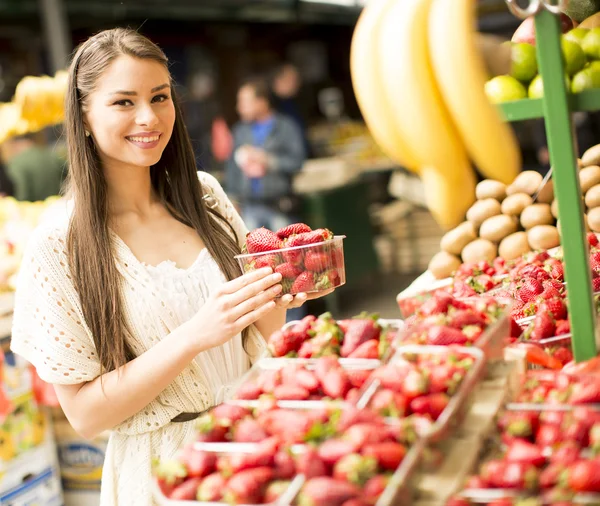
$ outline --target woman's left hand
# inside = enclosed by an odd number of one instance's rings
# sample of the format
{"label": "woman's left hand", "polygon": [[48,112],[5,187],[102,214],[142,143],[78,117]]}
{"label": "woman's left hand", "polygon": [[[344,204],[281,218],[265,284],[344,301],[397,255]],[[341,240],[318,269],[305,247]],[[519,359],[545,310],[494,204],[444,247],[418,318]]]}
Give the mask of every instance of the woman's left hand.
{"label": "woman's left hand", "polygon": [[277,308],[282,309],[290,309],[299,307],[303,305],[307,300],[312,300],[326,296],[332,293],[336,288],[330,288],[330,289],[322,291],[310,293],[311,294],[304,293],[300,293],[293,295],[287,294],[276,300]]}

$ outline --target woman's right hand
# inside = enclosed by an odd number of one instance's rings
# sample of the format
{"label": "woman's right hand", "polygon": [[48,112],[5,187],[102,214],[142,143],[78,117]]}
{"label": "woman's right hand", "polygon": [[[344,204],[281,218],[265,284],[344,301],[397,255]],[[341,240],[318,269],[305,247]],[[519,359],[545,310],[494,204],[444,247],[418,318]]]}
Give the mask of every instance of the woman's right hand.
{"label": "woman's right hand", "polygon": [[279,295],[282,289],[280,282],[282,278],[281,274],[273,272],[271,268],[263,268],[243,275],[225,283],[212,295],[207,299],[202,307],[190,322],[194,330],[200,351],[224,344],[244,329],[258,320],[276,308],[275,298]]}

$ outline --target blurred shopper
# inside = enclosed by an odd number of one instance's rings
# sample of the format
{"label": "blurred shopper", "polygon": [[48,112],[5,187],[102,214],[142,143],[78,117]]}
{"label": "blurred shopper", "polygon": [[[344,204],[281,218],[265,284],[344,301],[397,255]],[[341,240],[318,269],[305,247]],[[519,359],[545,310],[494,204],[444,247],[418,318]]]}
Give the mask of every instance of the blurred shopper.
{"label": "blurred shopper", "polygon": [[266,81],[259,79],[251,79],[244,83],[238,91],[237,108],[241,121],[233,128],[234,152],[228,163],[226,172],[228,192],[239,202],[247,226],[251,229],[264,226],[274,231],[297,220],[300,209],[300,199],[293,194],[292,183],[293,175],[301,170],[306,156],[301,133],[296,124],[289,118],[274,111],[271,104],[269,89]]}
{"label": "blurred shopper", "polygon": [[27,135],[13,138],[5,142],[3,150],[6,163],[6,173],[12,184],[14,197],[19,200],[28,201],[39,201],[60,193],[67,172],[65,160],[48,147],[37,144],[32,136]]}
{"label": "blurred shopper", "polygon": [[7,170],[5,165],[1,159],[0,162],[0,196],[14,196],[14,191],[12,182],[8,176],[6,172]]}
{"label": "blurred shopper", "polygon": [[263,269],[242,275],[236,260],[248,230],[215,177],[198,171],[165,54],[153,43],[134,30],[116,29],[100,32],[79,46],[70,65],[66,94],[65,125],[69,157],[69,189],[73,210],[62,220],[47,220],[32,234],[22,262],[15,297],[11,349],[31,362],[42,380],[54,385],[62,408],[70,423],[82,436],[91,439],[106,430],[111,431],[103,467],[100,506],[152,506],[153,462],[162,462],[155,471],[168,482],[173,476],[169,463],[184,443],[197,437],[197,418],[232,395],[234,387],[266,348],[264,338],[284,325],[286,310],[329,292],[280,296],[282,275]]}

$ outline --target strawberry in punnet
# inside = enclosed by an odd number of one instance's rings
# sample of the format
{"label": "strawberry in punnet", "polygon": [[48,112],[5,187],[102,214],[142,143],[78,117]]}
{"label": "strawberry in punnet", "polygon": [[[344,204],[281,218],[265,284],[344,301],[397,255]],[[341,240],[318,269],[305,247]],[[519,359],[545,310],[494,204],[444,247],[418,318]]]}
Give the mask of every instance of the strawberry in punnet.
{"label": "strawberry in punnet", "polygon": [[318,477],[308,480],[301,490],[298,501],[298,506],[342,506],[343,503],[351,499],[358,498],[361,494],[360,488],[353,484],[328,477]]}
{"label": "strawberry in punnet", "polygon": [[232,425],[243,418],[251,414],[249,410],[246,408],[232,404],[224,403],[215,407],[211,410],[211,414],[217,421],[223,425]]}
{"label": "strawberry in punnet", "polygon": [[279,450],[276,454],[274,458],[274,475],[276,479],[289,479],[293,478],[296,473],[296,465],[294,460],[290,452],[283,450]]}
{"label": "strawberry in punnet", "polygon": [[490,487],[497,488],[528,490],[534,490],[538,488],[539,471],[533,464],[518,462],[510,462],[503,460],[493,460],[483,464],[481,472],[481,477]]}
{"label": "strawberry in punnet", "polygon": [[291,482],[288,480],[279,480],[271,482],[267,487],[264,496],[264,504],[270,504],[274,503],[286,492],[289,487]]}
{"label": "strawberry in punnet", "polygon": [[272,251],[280,249],[282,247],[282,243],[275,233],[263,227],[261,227],[250,232],[246,237],[246,248],[248,252],[252,254]]}
{"label": "strawberry in punnet", "polygon": [[415,398],[411,401],[410,406],[412,412],[422,415],[429,415],[434,421],[438,418],[447,406],[449,402],[449,396],[443,393],[436,393]]}
{"label": "strawberry in punnet", "polygon": [[348,358],[359,359],[379,359],[379,340],[373,339],[363,343],[348,356]]}
{"label": "strawberry in punnet", "polygon": [[305,268],[310,271],[317,272],[322,272],[328,269],[330,262],[330,258],[328,254],[322,251],[307,251],[305,255],[304,262]]}
{"label": "strawberry in punnet", "polygon": [[291,236],[306,233],[312,231],[311,227],[305,224],[301,223],[295,223],[279,229],[276,233],[279,239],[283,241]]}
{"label": "strawberry in punnet", "polygon": [[580,444],[576,442],[571,440],[567,440],[552,452],[550,459],[550,463],[560,463],[565,466],[567,466],[579,460],[580,458],[581,448]]}
{"label": "strawberry in punnet", "polygon": [[169,496],[170,499],[175,500],[180,500],[184,501],[195,500],[197,496],[197,492],[198,488],[201,483],[202,479],[197,477],[195,478],[188,479],[176,487],[174,489]]}
{"label": "strawberry in punnet", "polygon": [[305,271],[300,274],[296,279],[292,285],[290,292],[293,293],[312,292],[315,288],[315,274],[309,271]]}
{"label": "strawberry in punnet", "polygon": [[558,462],[553,462],[541,472],[539,480],[540,486],[543,489],[548,489],[553,487],[557,485],[560,481],[565,472],[566,467],[564,463]]}
{"label": "strawberry in punnet", "polygon": [[370,340],[378,340],[381,332],[381,327],[377,324],[376,319],[373,318],[369,319],[360,319],[348,320],[346,323],[346,329],[341,348],[341,357],[347,357],[357,349],[362,344]]}
{"label": "strawberry in punnet", "polygon": [[535,441],[537,445],[543,448],[548,447],[553,447],[559,444],[563,441],[563,435],[560,427],[555,425],[545,424],[540,426],[537,432],[535,437]]}
{"label": "strawberry in punnet", "polygon": [[539,312],[551,314],[555,320],[563,320],[567,318],[567,308],[562,298],[555,298],[553,299],[547,300],[541,303],[538,308]]}
{"label": "strawberry in punnet", "polygon": [[255,259],[246,265],[246,270],[254,270],[268,267],[273,269],[280,263],[280,259],[279,254],[274,253],[272,254],[265,254],[256,256]]}
{"label": "strawberry in punnet", "polygon": [[388,440],[390,437],[389,433],[382,429],[381,425],[367,422],[368,423],[357,423],[348,428],[343,436],[345,441],[349,441],[358,449],[363,447],[367,444],[379,443]]}
{"label": "strawberry in punnet", "polygon": [[556,330],[555,332],[557,336],[559,336],[570,333],[570,323],[568,319],[564,319],[566,320],[558,320],[556,323]]}
{"label": "strawberry in punnet", "polygon": [[485,315],[477,312],[470,309],[458,310],[452,314],[449,318],[449,326],[460,330],[464,327],[472,325],[486,326],[488,321]]}
{"label": "strawberry in punnet", "polygon": [[532,301],[540,294],[544,291],[542,283],[536,279],[528,277],[523,280],[517,292],[517,296],[522,302],[526,303]]}
{"label": "strawberry in punnet", "polygon": [[262,372],[256,380],[257,385],[260,387],[263,392],[268,394],[272,394],[275,389],[281,384],[281,370],[267,370]]}
{"label": "strawberry in punnet", "polygon": [[598,272],[600,269],[600,251],[595,251],[597,252],[592,252],[590,255],[590,264],[592,271]]}
{"label": "strawberry in punnet", "polygon": [[303,246],[307,245],[314,244],[331,240],[334,236],[332,232],[327,229],[317,229],[310,232],[303,233],[290,237],[286,242],[286,247],[292,247]]}
{"label": "strawberry in punnet", "polygon": [[282,368],[282,383],[299,386],[309,391],[309,393],[315,393],[320,387],[319,381],[314,372],[306,369],[300,365],[293,365]]}
{"label": "strawberry in punnet", "polygon": [[467,499],[463,497],[457,496],[450,498],[445,504],[445,506],[472,506],[472,503]]}
{"label": "strawberry in punnet", "polygon": [[310,392],[306,389],[298,385],[284,384],[277,386],[273,392],[275,399],[280,400],[307,400],[310,396]]}
{"label": "strawberry in punnet", "polygon": [[571,350],[569,346],[559,346],[551,347],[547,348],[548,353],[553,357],[558,360],[563,366],[573,360],[573,354]]}
{"label": "strawberry in punnet", "polygon": [[453,303],[454,299],[450,294],[441,290],[437,290],[431,298],[424,302],[422,306],[418,310],[421,315],[425,316],[445,313],[448,311],[448,307]]}
{"label": "strawberry in punnet", "polygon": [[595,293],[600,292],[600,277],[599,277],[592,279],[592,285],[594,294]]}
{"label": "strawberry in punnet", "polygon": [[298,351],[300,347],[305,340],[303,336],[294,332],[290,329],[284,330],[277,330],[269,337],[268,344],[268,348],[271,354],[275,357],[282,357],[288,354],[288,353]]}
{"label": "strawberry in punnet", "polygon": [[195,449],[193,444],[189,444],[184,450],[182,456],[182,461],[186,467],[187,471],[189,477],[201,478],[210,474],[216,470],[217,458],[216,454],[202,451]]}
{"label": "strawberry in punnet", "polygon": [[359,447],[355,442],[345,439],[335,438],[324,441],[318,448],[318,457],[323,463],[329,466],[333,466],[345,456],[355,453]]}
{"label": "strawberry in punnet", "polygon": [[364,499],[370,504],[375,504],[378,498],[382,495],[386,488],[388,484],[390,477],[384,474],[380,474],[371,478],[365,485],[362,490]]}
{"label": "strawberry in punnet", "polygon": [[234,475],[228,480],[223,497],[224,501],[234,504],[258,504],[262,501],[266,487],[273,477],[273,470],[268,467],[259,467],[251,469],[247,469],[239,472]]}
{"label": "strawberry in punnet", "polygon": [[300,412],[296,410],[276,409],[262,413],[257,417],[260,424],[267,433],[278,437],[287,443],[299,443],[303,442],[306,435],[315,423],[314,416],[307,412]]}
{"label": "strawberry in punnet", "polygon": [[197,432],[197,441],[206,442],[220,442],[225,441],[225,437],[228,431],[230,424],[228,420],[219,420],[215,415],[213,411],[211,413],[204,415],[196,420],[194,426]]}
{"label": "strawberry in punnet", "polygon": [[373,457],[377,462],[381,468],[392,471],[396,470],[406,455],[406,449],[402,444],[392,441],[388,441],[386,442],[378,443],[366,445],[362,450],[361,453],[365,456]]}
{"label": "strawberry in punnet", "polygon": [[423,373],[412,368],[406,375],[403,382],[400,386],[400,390],[409,402],[415,398],[424,395],[428,390],[428,379]]}
{"label": "strawberry in punnet", "polygon": [[187,471],[183,463],[176,460],[170,460],[166,461],[153,461],[153,473],[156,478],[159,487],[162,493],[168,498],[175,488],[182,483],[187,476]]}
{"label": "strawberry in punnet", "polygon": [[226,484],[226,479],[219,473],[213,473],[203,479],[197,491],[196,500],[208,502],[215,501],[220,501]]}
{"label": "strawberry in punnet", "polygon": [[233,429],[233,441],[238,442],[242,442],[253,443],[265,440],[268,436],[257,421],[253,418],[247,417],[238,422]]}
{"label": "strawberry in punnet", "polygon": [[246,400],[253,400],[257,399],[263,393],[261,387],[256,383],[252,381],[247,381],[238,388],[235,394],[235,399]]}
{"label": "strawberry in punnet", "polygon": [[325,382],[326,375],[332,370],[336,370],[342,368],[337,357],[333,356],[326,356],[318,359],[315,365],[314,373],[319,382],[322,384]]}
{"label": "strawberry in punnet", "polygon": [[281,274],[283,279],[294,279],[298,276],[303,272],[300,267],[290,263],[286,262],[275,267],[275,272]]}
{"label": "strawberry in punnet", "polygon": [[326,396],[330,397],[333,399],[343,399],[351,387],[346,371],[341,368],[334,368],[326,373],[321,383],[321,387]]}
{"label": "strawberry in punnet", "polygon": [[438,326],[429,328],[427,335],[427,344],[432,345],[450,345],[454,344],[463,345],[469,341],[468,337],[461,331],[457,329],[446,326]]}
{"label": "strawberry in punnet", "polygon": [[333,477],[338,480],[350,482],[356,485],[362,486],[372,477],[377,473],[377,462],[374,458],[362,456],[358,454],[354,453],[341,458],[335,465],[333,471]]}
{"label": "strawberry in punnet", "polygon": [[399,418],[403,417],[406,412],[407,406],[407,400],[402,394],[389,389],[382,388],[378,390],[373,396],[369,404],[369,408],[383,416]]}
{"label": "strawberry in punnet", "polygon": [[560,281],[564,281],[564,266],[560,260],[551,258],[546,263],[545,269],[549,274],[551,278]]}
{"label": "strawberry in punnet", "polygon": [[555,322],[552,316],[547,312],[541,313],[541,312],[536,315],[534,320],[532,329],[529,335],[530,339],[537,341],[549,338],[554,336],[556,328]]}
{"label": "strawberry in punnet", "polygon": [[361,389],[365,383],[372,373],[372,370],[362,369],[351,369],[347,371],[347,375],[349,380],[352,387],[357,389]]}
{"label": "strawberry in punnet", "polygon": [[588,244],[592,247],[596,247],[599,245],[599,241],[598,237],[595,233],[591,232],[588,232],[587,237]]}
{"label": "strawberry in punnet", "polygon": [[319,275],[318,274],[315,284],[315,289],[318,291],[323,291],[340,285],[341,281],[340,275],[336,269],[331,269]]}
{"label": "strawberry in punnet", "polygon": [[310,358],[313,356],[314,350],[314,343],[311,341],[307,341],[303,342],[299,350],[298,351],[298,358]]}
{"label": "strawberry in punnet", "polygon": [[326,464],[321,459],[318,454],[317,450],[312,447],[307,446],[304,451],[299,454],[296,458],[296,467],[297,473],[304,475],[306,479],[327,475],[328,471]]}
{"label": "strawberry in punnet", "polygon": [[568,472],[568,483],[570,488],[577,492],[600,492],[600,460],[594,459],[596,460],[582,460],[571,465]]}
{"label": "strawberry in punnet", "polygon": [[570,404],[587,404],[600,402],[600,376],[589,376],[580,379],[573,387],[573,391],[569,399]]}
{"label": "strawberry in punnet", "polygon": [[521,439],[515,439],[510,445],[504,457],[506,461],[527,463],[532,464],[537,467],[541,467],[546,463],[546,459],[543,454],[541,449],[536,445],[525,440]]}

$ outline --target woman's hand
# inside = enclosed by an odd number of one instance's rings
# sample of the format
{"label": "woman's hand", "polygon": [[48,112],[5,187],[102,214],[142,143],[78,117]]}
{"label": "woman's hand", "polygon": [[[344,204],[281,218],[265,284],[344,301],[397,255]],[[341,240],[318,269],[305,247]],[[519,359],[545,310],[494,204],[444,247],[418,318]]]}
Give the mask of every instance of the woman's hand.
{"label": "woman's hand", "polygon": [[282,291],[281,280],[281,274],[275,273],[269,268],[264,268],[246,274],[223,284],[214,294],[209,297],[190,323],[197,331],[198,349],[202,351],[225,343],[238,334],[244,329],[278,307],[274,299]]}
{"label": "woman's hand", "polygon": [[307,300],[312,300],[326,296],[332,293],[336,288],[331,288],[323,291],[315,292],[309,294],[305,293],[300,293],[293,295],[287,294],[276,300],[276,304],[278,308],[283,309],[290,309],[299,307],[303,305]]}

